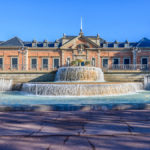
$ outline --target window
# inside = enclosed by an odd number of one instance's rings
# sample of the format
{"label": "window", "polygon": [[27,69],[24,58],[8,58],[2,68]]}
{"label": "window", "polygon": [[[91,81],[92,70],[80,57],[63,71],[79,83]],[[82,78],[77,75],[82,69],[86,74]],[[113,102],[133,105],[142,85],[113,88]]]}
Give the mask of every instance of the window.
{"label": "window", "polygon": [[48,47],[48,45],[45,41],[45,43],[43,43],[43,47]]}
{"label": "window", "polygon": [[124,63],[123,68],[124,69],[130,69],[130,58],[124,58],[123,65]]}
{"label": "window", "polygon": [[36,58],[32,58],[31,61],[31,69],[37,69],[37,59]]}
{"label": "window", "polygon": [[129,44],[125,43],[127,44],[124,44],[125,49],[126,48],[129,48]]}
{"label": "window", "polygon": [[92,58],[92,63],[91,61],[93,67],[94,66],[96,65],[96,59],[94,58]]}
{"label": "window", "polygon": [[103,58],[102,61],[102,67],[104,68],[108,68],[108,58]]}
{"label": "window", "polygon": [[32,47],[37,47],[37,43],[32,43]]}
{"label": "window", "polygon": [[66,65],[69,66],[70,64],[70,58],[67,58],[66,61]]}
{"label": "window", "polygon": [[141,69],[148,69],[148,57],[142,57],[141,60]]}
{"label": "window", "polygon": [[117,65],[121,62],[119,62],[119,58],[114,58],[113,60],[113,64],[116,65]]}
{"label": "window", "polygon": [[118,58],[113,58],[113,67],[112,65],[113,69],[119,69],[120,59]]}
{"label": "window", "polygon": [[48,58],[43,58],[42,61],[42,68],[44,69],[48,69]]}
{"label": "window", "polygon": [[57,47],[59,46],[59,43],[56,43],[54,44],[56,48]]}
{"label": "window", "polygon": [[14,69],[18,69],[18,58],[12,58],[11,63],[11,68]]}
{"label": "window", "polygon": [[118,46],[118,44],[114,44],[114,48],[117,48]]}
{"label": "window", "polygon": [[130,63],[130,58],[124,58],[124,65],[129,65]]}
{"label": "window", "polygon": [[53,61],[53,68],[59,68],[59,58],[54,58]]}
{"label": "window", "polygon": [[103,44],[103,47],[106,48],[107,46],[107,44]]}
{"label": "window", "polygon": [[3,58],[0,58],[0,69],[3,69]]}
{"label": "window", "polygon": [[144,59],[143,57],[141,61],[142,65],[147,65],[148,63],[148,58],[146,56]]}

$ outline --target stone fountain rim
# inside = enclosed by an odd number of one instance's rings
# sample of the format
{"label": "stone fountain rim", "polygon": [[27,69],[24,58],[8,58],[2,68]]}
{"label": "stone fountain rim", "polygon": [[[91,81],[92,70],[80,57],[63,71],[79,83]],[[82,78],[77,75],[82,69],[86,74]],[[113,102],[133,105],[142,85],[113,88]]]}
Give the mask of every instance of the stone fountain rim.
{"label": "stone fountain rim", "polygon": [[78,85],[76,84],[83,85],[81,84],[86,85],[96,85],[94,84],[101,85],[113,85],[117,84],[115,85],[123,84],[127,84],[140,83],[144,83],[142,82],[96,82],[98,81],[94,82],[85,82],[87,81],[83,82],[81,82],[75,81],[77,82],[73,81],[68,81],[70,82],[63,81],[60,81],[56,82],[27,82],[22,84],[27,84],[25,83],[30,84],[41,84],[45,85],[43,84],[48,85],[53,84],[57,85],[61,84],[60,85],[64,84],[67,85]]}
{"label": "stone fountain rim", "polygon": [[66,67],[62,67],[58,68],[59,71],[59,69],[72,68],[79,68],[77,69],[86,68],[91,68],[100,69],[101,71],[101,68],[92,66],[64,66]]}

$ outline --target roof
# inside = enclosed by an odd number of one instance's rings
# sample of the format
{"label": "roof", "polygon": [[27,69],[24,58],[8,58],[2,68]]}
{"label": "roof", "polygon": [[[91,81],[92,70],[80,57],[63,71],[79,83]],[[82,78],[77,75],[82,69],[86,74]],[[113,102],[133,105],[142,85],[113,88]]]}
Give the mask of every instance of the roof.
{"label": "roof", "polygon": [[142,38],[137,44],[137,47],[150,47],[150,39],[146,38]]}
{"label": "roof", "polygon": [[[28,47],[32,47],[32,42],[25,42],[27,41],[23,42],[24,44],[24,46]],[[37,42],[37,47],[43,47],[43,43],[45,42]],[[54,42],[46,42],[48,43],[48,47],[54,47]]]}
{"label": "roof", "polygon": [[[19,38],[18,37],[14,37],[6,41],[0,41],[0,47],[20,47],[24,46],[28,47],[32,47],[32,41],[23,41]],[[142,38],[140,41],[136,42],[127,42],[129,41],[122,42],[118,42],[118,47],[123,48],[125,44],[129,44],[129,47],[137,47],[150,48],[150,39],[146,38]],[[62,39],[64,38],[68,39],[68,42],[77,37],[79,36],[66,36],[64,37],[63,37],[57,40],[54,42],[48,42],[47,40],[48,46],[49,47],[53,47],[55,46],[55,42],[57,41],[58,47],[61,47],[62,45]],[[96,36],[83,36],[84,38],[93,43],[92,39],[94,40],[98,37]],[[113,42],[107,42],[108,46],[108,48],[112,48],[114,47],[114,43],[116,43],[115,41]],[[100,39],[100,46],[102,47],[105,42],[105,40],[101,38]],[[37,47],[43,47],[43,45],[44,41],[42,42],[37,42]]]}
{"label": "roof", "polygon": [[15,47],[24,46],[24,45],[22,41],[22,40],[17,37],[13,37],[15,38],[12,38],[4,42],[2,42],[0,43],[0,47],[4,47],[9,46]]}

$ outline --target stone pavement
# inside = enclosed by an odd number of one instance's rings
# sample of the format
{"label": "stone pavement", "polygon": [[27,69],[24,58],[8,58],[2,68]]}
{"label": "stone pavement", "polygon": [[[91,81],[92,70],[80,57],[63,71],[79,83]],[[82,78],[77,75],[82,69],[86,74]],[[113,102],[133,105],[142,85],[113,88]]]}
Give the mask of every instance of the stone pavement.
{"label": "stone pavement", "polygon": [[62,111],[40,112],[0,112],[0,150],[128,150],[150,150],[150,110],[125,110],[121,111]]}

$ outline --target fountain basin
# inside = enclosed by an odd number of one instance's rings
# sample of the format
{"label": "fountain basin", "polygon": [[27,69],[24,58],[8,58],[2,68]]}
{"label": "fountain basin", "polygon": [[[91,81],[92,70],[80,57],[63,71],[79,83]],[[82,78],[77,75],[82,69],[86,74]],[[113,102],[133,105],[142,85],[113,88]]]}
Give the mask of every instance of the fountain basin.
{"label": "fountain basin", "polygon": [[28,83],[24,83],[22,87],[22,91],[30,93],[37,95],[56,96],[104,96],[117,95],[128,94],[137,92],[141,90],[143,90],[143,83],[103,83],[97,82],[81,83],[83,82],[77,83],[73,83],[67,82],[65,83],[56,83],[46,84]]}
{"label": "fountain basin", "polygon": [[104,82],[104,75],[101,69],[96,67],[88,67],[82,66],[78,66],[76,67],[63,67],[59,68],[56,74],[55,82],[56,81],[95,81]]}

